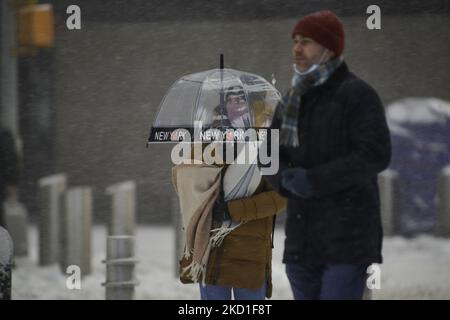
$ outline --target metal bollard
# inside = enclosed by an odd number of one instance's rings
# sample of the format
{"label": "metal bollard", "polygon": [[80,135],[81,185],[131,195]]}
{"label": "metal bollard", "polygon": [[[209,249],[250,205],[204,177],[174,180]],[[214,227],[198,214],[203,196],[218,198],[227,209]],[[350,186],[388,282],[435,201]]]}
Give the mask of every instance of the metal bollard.
{"label": "metal bollard", "polygon": [[92,192],[90,187],[76,187],[68,190],[64,195],[64,201],[62,213],[61,224],[60,258],[59,260],[61,269],[65,273],[68,266],[73,265],[79,266],[83,275],[87,275],[91,273],[91,232],[92,210]]}
{"label": "metal bollard", "polygon": [[61,194],[66,190],[67,179],[65,174],[58,174],[43,178],[39,180],[40,191],[39,202],[40,219],[39,224],[39,265],[43,266],[55,263],[58,261],[59,231],[59,219],[61,208]]}
{"label": "metal bollard", "polygon": [[112,259],[112,260],[124,258],[133,257],[134,255],[134,237],[127,235],[116,235],[112,236],[108,236],[107,247],[107,256],[108,260]]}
{"label": "metal bollard", "polygon": [[396,183],[398,176],[397,172],[393,170],[387,169],[379,174],[378,179],[379,188],[380,192],[380,199],[382,222],[383,232],[385,236],[392,236],[398,232],[398,213],[396,205],[395,193],[396,187]]}
{"label": "metal bollard", "polygon": [[439,201],[438,210],[438,217],[437,221],[436,230],[437,235],[445,237],[450,237],[450,164],[442,169],[439,177],[438,186]]}
{"label": "metal bollard", "polygon": [[109,225],[108,235],[134,235],[135,221],[135,181],[126,181],[128,182],[119,183],[111,186],[106,189],[106,194],[111,195],[112,197],[112,213]]}
{"label": "metal bollard", "polygon": [[134,297],[135,286],[139,284],[135,276],[135,265],[138,261],[134,256],[134,237],[126,235],[115,235],[107,237],[107,259],[103,261],[106,265],[107,270],[106,275],[106,282],[102,284],[106,289],[106,300],[132,300]]}

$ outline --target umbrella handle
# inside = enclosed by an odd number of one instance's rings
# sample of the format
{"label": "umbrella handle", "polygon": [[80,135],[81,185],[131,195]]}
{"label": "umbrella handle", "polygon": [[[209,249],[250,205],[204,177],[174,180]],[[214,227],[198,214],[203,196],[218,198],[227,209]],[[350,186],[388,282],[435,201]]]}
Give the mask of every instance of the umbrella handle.
{"label": "umbrella handle", "polygon": [[[223,85],[222,87],[223,77],[223,72],[221,72],[221,84],[220,99],[220,103],[222,111],[222,115],[225,115],[226,114],[224,98]],[[220,57],[220,69],[223,70],[224,68],[224,56],[221,52]],[[223,128],[223,119],[221,119],[221,125]]]}

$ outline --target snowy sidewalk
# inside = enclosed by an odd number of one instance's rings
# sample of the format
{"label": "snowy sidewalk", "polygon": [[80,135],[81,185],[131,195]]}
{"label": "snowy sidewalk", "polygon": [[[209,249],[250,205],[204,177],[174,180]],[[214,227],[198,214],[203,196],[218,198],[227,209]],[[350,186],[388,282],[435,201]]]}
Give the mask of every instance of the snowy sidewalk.
{"label": "snowy sidewalk", "polygon": [[[385,239],[383,252],[384,262],[381,266],[381,289],[373,292],[373,299],[450,299],[450,240],[426,236],[422,236],[411,240],[397,237]],[[100,262],[105,259],[106,241],[106,231],[105,227],[95,226],[93,234],[93,273],[82,279],[82,290],[67,290],[66,285],[66,278],[57,265],[40,269],[37,265],[37,250],[38,240],[36,227],[30,228],[29,238],[30,244],[30,257],[17,259],[17,268],[13,270],[12,299],[104,299],[105,291],[101,284],[105,279],[105,265]],[[182,285],[174,275],[174,235],[171,227],[140,226],[137,230],[136,253],[140,262],[137,266],[137,277],[141,284],[136,289],[136,299],[199,299],[197,285]],[[275,235],[275,247],[273,255],[273,299],[293,299],[281,260],[285,232],[281,229],[277,229]]]}

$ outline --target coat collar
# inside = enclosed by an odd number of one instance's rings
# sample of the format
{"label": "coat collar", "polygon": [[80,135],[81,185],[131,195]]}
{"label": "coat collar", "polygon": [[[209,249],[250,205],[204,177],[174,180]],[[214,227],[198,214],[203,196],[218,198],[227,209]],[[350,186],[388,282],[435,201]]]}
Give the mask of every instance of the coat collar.
{"label": "coat collar", "polygon": [[306,94],[306,95],[311,96],[322,93],[325,93],[339,86],[342,82],[348,75],[349,74],[349,70],[347,65],[345,61],[330,75],[330,76],[323,84],[315,87],[312,87]]}

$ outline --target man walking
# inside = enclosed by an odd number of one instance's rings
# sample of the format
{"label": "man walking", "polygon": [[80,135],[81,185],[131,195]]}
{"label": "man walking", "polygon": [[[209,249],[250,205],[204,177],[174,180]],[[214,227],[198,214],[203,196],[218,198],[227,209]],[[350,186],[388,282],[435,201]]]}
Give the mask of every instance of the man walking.
{"label": "man walking", "polygon": [[295,299],[361,299],[366,283],[366,268],[373,263],[381,263],[382,234],[377,174],[388,167],[391,153],[390,138],[382,103],[373,88],[349,71],[342,54],[344,49],[344,30],[341,22],[336,15],[329,11],[320,11],[306,16],[296,24],[292,33],[293,44],[294,74],[291,88],[278,106],[272,127],[280,130],[280,170],[277,175],[266,177],[276,190],[288,198],[285,248],[283,260]]}

